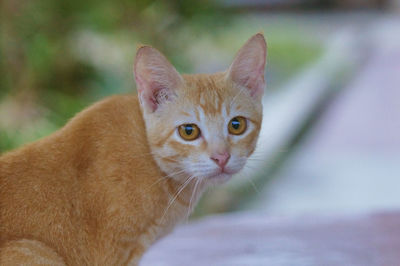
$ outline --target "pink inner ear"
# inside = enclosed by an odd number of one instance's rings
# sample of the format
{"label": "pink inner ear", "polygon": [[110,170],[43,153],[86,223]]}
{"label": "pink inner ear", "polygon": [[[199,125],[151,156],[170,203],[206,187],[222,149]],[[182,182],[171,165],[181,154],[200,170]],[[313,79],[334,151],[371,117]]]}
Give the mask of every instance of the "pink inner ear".
{"label": "pink inner ear", "polygon": [[174,93],[169,89],[164,87],[160,87],[160,85],[155,82],[150,83],[145,85],[143,82],[140,84],[140,88],[144,88],[144,85],[146,89],[139,89],[139,94],[141,99],[147,106],[152,112],[156,111],[159,106],[164,103],[172,99],[174,95]]}
{"label": "pink inner ear", "polygon": [[229,73],[231,79],[237,84],[241,86],[245,87],[249,89],[250,93],[253,97],[259,97],[263,94],[265,85],[264,76],[264,71],[266,60],[266,43],[264,38],[261,34],[257,34],[249,39],[243,47],[239,51],[230,68]]}
{"label": "pink inner ear", "polygon": [[153,112],[162,104],[167,101],[172,99],[174,94],[173,90],[181,86],[182,82],[181,76],[162,54],[155,49],[150,47],[143,47],[138,50],[135,63],[134,70],[138,91],[142,104],[148,111]]}
{"label": "pink inner ear", "polygon": [[252,97],[253,96],[258,97],[263,95],[265,87],[264,72],[264,65],[261,69],[254,74],[254,79],[250,79],[249,86],[249,88],[253,88],[252,89],[250,92]]}

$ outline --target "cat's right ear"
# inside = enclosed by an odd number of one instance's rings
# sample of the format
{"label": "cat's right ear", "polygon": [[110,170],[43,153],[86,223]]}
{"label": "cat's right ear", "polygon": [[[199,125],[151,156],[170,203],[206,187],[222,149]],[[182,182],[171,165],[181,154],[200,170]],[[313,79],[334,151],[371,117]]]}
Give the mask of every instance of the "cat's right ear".
{"label": "cat's right ear", "polygon": [[150,113],[156,111],[159,106],[165,102],[173,99],[175,96],[174,90],[183,86],[183,79],[181,76],[167,59],[157,50],[149,46],[142,46],[137,50],[134,68],[134,73],[140,101],[145,111],[150,112]]}

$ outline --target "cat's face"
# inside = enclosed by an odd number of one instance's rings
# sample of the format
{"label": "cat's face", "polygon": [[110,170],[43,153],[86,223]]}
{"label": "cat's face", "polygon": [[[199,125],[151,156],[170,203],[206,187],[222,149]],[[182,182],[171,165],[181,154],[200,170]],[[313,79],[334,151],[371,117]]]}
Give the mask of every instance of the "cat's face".
{"label": "cat's face", "polygon": [[181,76],[176,71],[161,54],[151,47],[142,47],[138,51],[135,67],[135,75],[138,87],[149,142],[153,155],[161,170],[171,177],[184,180],[193,177],[215,183],[223,182],[243,168],[248,158],[254,151],[261,126],[262,116],[262,109],[261,98],[265,84],[263,75],[264,71],[266,52],[265,40],[261,34],[257,34],[250,39],[240,51],[228,71],[209,75],[203,74]]}

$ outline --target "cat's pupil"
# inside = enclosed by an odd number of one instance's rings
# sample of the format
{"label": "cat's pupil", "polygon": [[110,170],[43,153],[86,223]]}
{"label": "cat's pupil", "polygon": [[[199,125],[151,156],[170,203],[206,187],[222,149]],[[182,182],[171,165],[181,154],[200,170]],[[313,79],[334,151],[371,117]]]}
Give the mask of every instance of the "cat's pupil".
{"label": "cat's pupil", "polygon": [[185,128],[185,132],[187,135],[191,135],[193,131],[193,127],[190,125],[186,125]]}
{"label": "cat's pupil", "polygon": [[240,127],[240,123],[236,118],[232,120],[232,126],[234,129],[238,129]]}

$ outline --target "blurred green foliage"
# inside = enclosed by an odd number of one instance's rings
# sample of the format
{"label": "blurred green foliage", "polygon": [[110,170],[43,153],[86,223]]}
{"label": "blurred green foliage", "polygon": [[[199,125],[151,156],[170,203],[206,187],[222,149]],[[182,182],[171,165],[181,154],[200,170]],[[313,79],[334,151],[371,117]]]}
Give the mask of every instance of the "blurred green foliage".
{"label": "blurred green foliage", "polygon": [[[167,1],[145,0],[138,1],[120,0],[108,1],[102,0],[70,1],[40,0],[36,1],[20,0],[3,0],[1,4],[0,17],[0,153],[49,134],[66,123],[71,117],[89,104],[111,94],[132,92],[134,84],[131,71],[136,46],[140,43],[150,44],[158,48],[169,58],[179,71],[190,72],[197,69],[202,57],[214,58],[219,57],[223,50],[231,57],[247,38],[265,26],[254,23],[249,27],[249,22],[220,5],[221,1],[199,0],[190,1],[178,0]],[[280,80],[294,73],[317,56],[320,50],[318,45],[313,46],[303,42],[301,36],[295,34],[287,36],[280,30],[266,32],[269,44],[269,68],[267,76],[271,81]],[[210,52],[209,46],[221,48]],[[193,55],[194,46],[197,50],[198,57]]]}
{"label": "blurred green foliage", "polygon": [[[71,0],[67,1],[42,0],[36,1],[22,1],[5,0],[1,2],[0,31],[0,103],[12,97],[14,105],[30,105],[34,108],[45,107],[33,120],[44,116],[53,129],[60,127],[73,115],[91,102],[109,94],[131,91],[133,82],[130,72],[131,67],[126,66],[126,72],[122,73],[104,68],[102,64],[83,56],[77,43],[91,41],[91,39],[83,39],[82,35],[99,35],[108,40],[124,37],[126,42],[131,42],[129,57],[132,62],[137,40],[156,45],[180,68],[188,68],[190,64],[179,54],[187,43],[174,41],[174,33],[184,27],[187,20],[198,20],[201,26],[204,21],[218,25],[224,25],[223,20],[217,14],[222,10],[212,1],[185,1],[181,0],[167,1],[144,0],[138,1],[121,0],[107,1],[90,0],[86,1]],[[23,122],[30,123],[34,121],[14,117],[13,120],[21,119],[21,123],[0,123],[0,152],[12,148],[20,144],[44,135],[49,130],[37,128],[38,132],[24,141],[19,141],[22,135],[28,137],[20,131],[27,130]],[[9,108],[0,108],[3,116],[21,115],[20,112],[12,113]],[[192,29],[194,34],[204,31],[208,24]],[[120,43],[108,48],[106,41],[104,50],[118,48]],[[97,57],[103,57],[100,52]]]}

